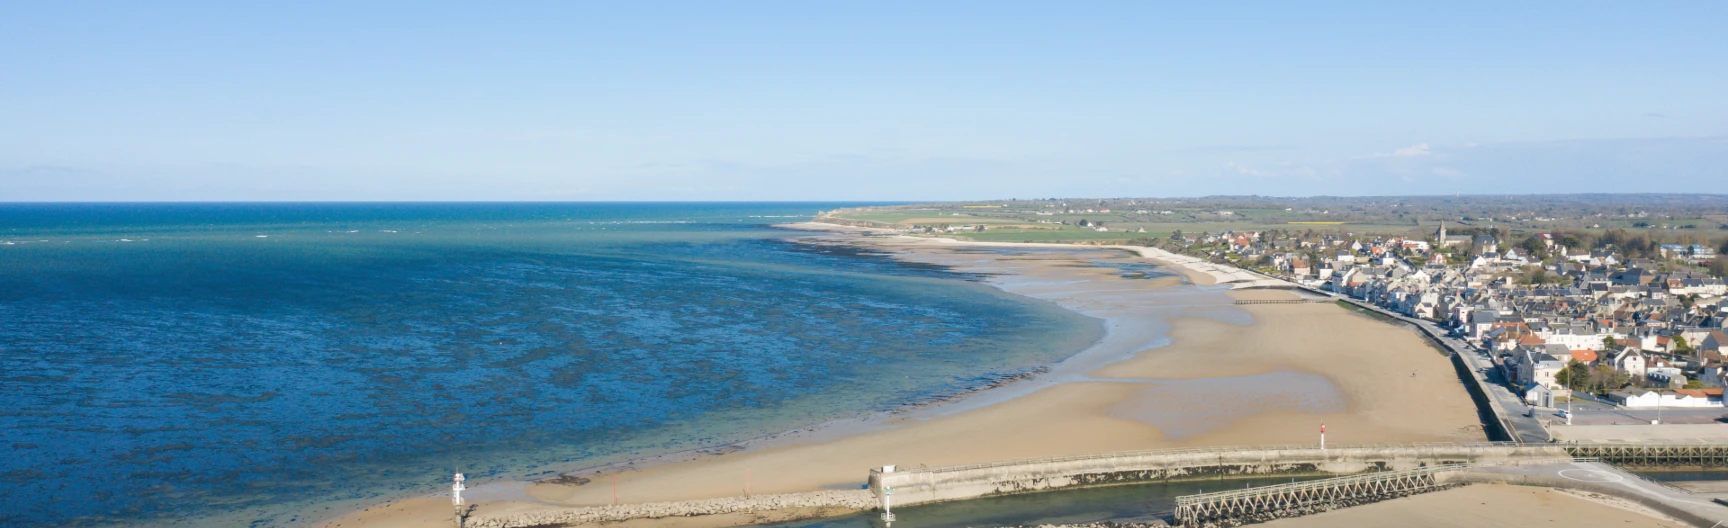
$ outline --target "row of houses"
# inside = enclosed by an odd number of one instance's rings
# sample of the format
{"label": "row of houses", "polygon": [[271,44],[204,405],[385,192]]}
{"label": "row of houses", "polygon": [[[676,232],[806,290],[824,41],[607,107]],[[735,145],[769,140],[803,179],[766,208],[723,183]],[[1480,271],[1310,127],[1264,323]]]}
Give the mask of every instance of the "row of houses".
{"label": "row of houses", "polygon": [[[1723,280],[1674,265],[1687,259],[1664,262],[1626,258],[1611,248],[1576,253],[1545,238],[1547,250],[1534,255],[1520,247],[1501,252],[1497,239],[1487,235],[1447,235],[1442,226],[1429,241],[1387,237],[1376,239],[1326,239],[1283,244],[1262,240],[1259,233],[1225,232],[1185,243],[1210,243],[1224,251],[1247,257],[1260,256],[1285,279],[1318,289],[1342,293],[1412,317],[1435,321],[1490,353],[1510,384],[1534,403],[1567,393],[1560,372],[1575,363],[1593,369],[1602,365],[1622,375],[1625,406],[1665,401],[1638,391],[1647,388],[1705,387],[1702,399],[1687,400],[1670,392],[1659,398],[1679,398],[1674,406],[1694,405],[1702,401],[1721,405],[1721,387],[1728,386],[1728,300],[1728,286]],[[1708,253],[1688,246],[1686,256]]]}

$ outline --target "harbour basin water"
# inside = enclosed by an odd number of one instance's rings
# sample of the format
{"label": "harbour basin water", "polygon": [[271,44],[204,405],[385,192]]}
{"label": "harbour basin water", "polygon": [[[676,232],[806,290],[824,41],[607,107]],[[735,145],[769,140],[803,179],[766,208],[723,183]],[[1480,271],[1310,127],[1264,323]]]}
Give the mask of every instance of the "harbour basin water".
{"label": "harbour basin water", "polygon": [[1150,483],[990,497],[961,501],[918,505],[894,509],[896,520],[891,526],[883,522],[878,511],[838,517],[758,525],[773,528],[959,528],[993,526],[1029,526],[1088,523],[1150,517],[1174,511],[1176,497],[1213,491],[1280,484],[1325,478],[1321,476],[1233,479]]}

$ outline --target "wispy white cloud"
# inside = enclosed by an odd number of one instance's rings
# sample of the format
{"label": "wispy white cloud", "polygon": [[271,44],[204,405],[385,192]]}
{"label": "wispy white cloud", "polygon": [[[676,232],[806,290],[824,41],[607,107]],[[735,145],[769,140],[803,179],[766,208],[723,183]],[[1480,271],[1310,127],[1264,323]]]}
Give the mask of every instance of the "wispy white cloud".
{"label": "wispy white cloud", "polygon": [[[1680,192],[1725,193],[1728,189],[1728,137],[1695,138],[1637,138],[1508,143],[1417,144],[1387,152],[1323,160],[1272,162],[1236,158],[1222,164],[1212,179],[1194,180],[1191,187],[1249,189],[1259,194],[1280,195],[1338,194],[1343,195],[1381,194],[1386,195],[1428,194],[1470,190],[1515,193],[1554,192],[1557,188],[1585,192]],[[1207,195],[1221,191],[1200,191]]]}
{"label": "wispy white cloud", "polygon": [[1360,159],[1387,158],[1409,158],[1430,156],[1432,152],[1430,145],[1425,142],[1397,149],[1389,153],[1375,153],[1360,157]]}
{"label": "wispy white cloud", "polygon": [[1285,162],[1264,168],[1234,161],[1224,163],[1223,168],[1226,173],[1264,178],[1285,177],[1313,177],[1320,174],[1320,170],[1311,166]]}
{"label": "wispy white cloud", "polygon": [[1251,152],[1284,151],[1297,149],[1295,145],[1248,145],[1226,144],[1224,145],[1209,145],[1185,148],[1167,149],[1165,153],[1232,153]]}
{"label": "wispy white cloud", "polygon": [[1270,176],[1271,174],[1255,167],[1233,161],[1228,161],[1223,164],[1224,170],[1228,172],[1234,172],[1235,174],[1261,177],[1266,176]]}

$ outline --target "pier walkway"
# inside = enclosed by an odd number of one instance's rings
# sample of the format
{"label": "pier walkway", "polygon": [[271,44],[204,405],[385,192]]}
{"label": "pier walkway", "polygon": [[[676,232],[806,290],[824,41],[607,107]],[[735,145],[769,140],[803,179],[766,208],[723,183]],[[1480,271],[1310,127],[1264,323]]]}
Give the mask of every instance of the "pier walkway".
{"label": "pier walkway", "polygon": [[[1335,446],[1299,445],[1245,446],[1166,449],[1011,461],[955,466],[899,469],[885,467],[870,471],[868,487],[879,502],[890,488],[895,506],[983,497],[1138,482],[1211,480],[1286,475],[1335,475],[1339,478],[1217,493],[1177,501],[1190,507],[1175,514],[1204,525],[1253,518],[1255,508],[1287,508],[1277,515],[1364,502],[1419,492],[1449,482],[1493,482],[1600,490],[1556,475],[1582,460],[1639,467],[1728,467],[1728,442],[1575,443],[1524,444],[1513,442],[1485,442]],[[1728,508],[1717,510],[1700,506],[1708,500],[1683,502],[1702,516],[1721,514],[1728,520]],[[1473,477],[1444,476],[1450,471],[1467,467]],[[1685,493],[1667,486],[1670,492]]]}

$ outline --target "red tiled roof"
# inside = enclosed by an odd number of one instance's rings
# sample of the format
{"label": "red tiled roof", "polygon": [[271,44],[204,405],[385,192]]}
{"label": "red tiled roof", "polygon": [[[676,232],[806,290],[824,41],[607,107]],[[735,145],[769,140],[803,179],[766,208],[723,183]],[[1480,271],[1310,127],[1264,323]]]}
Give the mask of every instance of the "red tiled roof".
{"label": "red tiled roof", "polygon": [[1574,360],[1586,363],[1596,361],[1598,358],[1597,352],[1592,350],[1584,349],[1570,351]]}
{"label": "red tiled roof", "polygon": [[1673,391],[1677,394],[1684,395],[1700,398],[1707,398],[1714,396],[1720,398],[1723,394],[1723,388],[1708,388],[1706,389],[1677,389]]}

